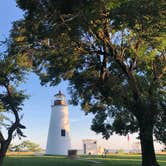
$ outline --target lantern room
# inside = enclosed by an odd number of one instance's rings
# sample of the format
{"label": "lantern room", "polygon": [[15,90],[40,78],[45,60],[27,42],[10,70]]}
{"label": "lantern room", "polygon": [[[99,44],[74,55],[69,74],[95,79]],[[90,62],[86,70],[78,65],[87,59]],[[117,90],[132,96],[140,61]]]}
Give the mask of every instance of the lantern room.
{"label": "lantern room", "polygon": [[60,91],[53,97],[55,97],[54,104],[55,105],[66,105],[66,98],[64,94]]}

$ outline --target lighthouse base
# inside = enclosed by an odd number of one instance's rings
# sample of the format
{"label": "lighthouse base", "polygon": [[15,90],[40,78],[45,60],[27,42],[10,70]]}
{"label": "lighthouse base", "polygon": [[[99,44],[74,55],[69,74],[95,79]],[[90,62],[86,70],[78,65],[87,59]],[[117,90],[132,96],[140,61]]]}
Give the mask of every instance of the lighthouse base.
{"label": "lighthouse base", "polygon": [[67,139],[61,139],[52,141],[51,140],[47,142],[46,154],[49,155],[68,155],[68,150],[71,148],[70,143],[70,139],[66,140]]}

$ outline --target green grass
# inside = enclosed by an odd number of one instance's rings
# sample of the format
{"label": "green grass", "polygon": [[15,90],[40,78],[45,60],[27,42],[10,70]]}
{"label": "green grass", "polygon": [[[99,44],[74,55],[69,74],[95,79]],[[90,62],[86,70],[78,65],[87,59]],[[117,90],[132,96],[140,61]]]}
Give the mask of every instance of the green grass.
{"label": "green grass", "polygon": [[[108,158],[103,158],[99,156],[93,156],[89,157],[87,156],[83,156],[78,160],[68,159],[67,157],[61,156],[39,156],[10,156],[6,157],[4,162],[4,166],[140,166],[141,164],[141,157],[138,155],[114,155],[110,156],[106,157]],[[166,155],[158,155],[158,160],[161,166],[166,166]],[[97,164],[92,162],[90,162],[94,160],[97,161],[101,162]]]}

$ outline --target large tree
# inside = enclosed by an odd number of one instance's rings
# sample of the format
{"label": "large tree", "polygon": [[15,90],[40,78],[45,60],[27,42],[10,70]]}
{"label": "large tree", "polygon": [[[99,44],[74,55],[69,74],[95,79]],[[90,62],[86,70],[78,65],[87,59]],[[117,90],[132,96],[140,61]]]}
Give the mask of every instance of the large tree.
{"label": "large tree", "polygon": [[[18,57],[12,56],[9,54],[10,50],[10,47],[7,48],[7,47],[3,45],[3,49],[1,46],[0,61],[0,166],[2,166],[3,160],[5,156],[9,146],[12,140],[16,135],[20,138],[25,136],[21,130],[26,128],[25,127],[21,122],[22,115],[21,114],[22,107],[24,99],[27,98],[23,91],[17,88],[19,84],[20,83],[24,80],[24,76],[27,70],[27,66],[23,65],[23,59],[22,57]],[[4,47],[8,49],[5,51]]]}
{"label": "large tree", "polygon": [[166,76],[165,33],[164,29],[165,19],[164,0],[121,0],[117,1],[113,0],[44,0],[37,1],[31,0],[17,0],[18,6],[25,11],[25,19],[15,22],[11,36],[14,42],[13,47],[15,52],[21,49],[23,55],[30,57],[33,62],[34,70],[40,77],[42,84],[50,83],[51,86],[57,85],[61,80],[69,80],[69,89],[71,93],[71,102],[74,104],[80,104],[87,113],[92,112],[95,116],[92,122],[92,129],[98,133],[102,133],[106,139],[114,132],[125,135],[129,132],[138,132],[141,141],[142,153],[142,166],[158,166],[155,155],[153,140],[153,133],[158,140],[165,142],[166,98],[165,86]]}

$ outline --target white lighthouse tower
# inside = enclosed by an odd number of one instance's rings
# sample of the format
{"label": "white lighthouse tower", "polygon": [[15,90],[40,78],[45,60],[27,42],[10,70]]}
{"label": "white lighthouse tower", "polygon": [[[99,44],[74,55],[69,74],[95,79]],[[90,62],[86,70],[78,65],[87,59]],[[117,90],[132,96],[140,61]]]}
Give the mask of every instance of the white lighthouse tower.
{"label": "white lighthouse tower", "polygon": [[55,95],[55,99],[53,104],[52,107],[51,117],[49,127],[48,137],[47,141],[46,154],[57,155],[67,155],[68,151],[70,148],[70,134],[69,136],[70,130],[68,114],[68,108],[65,95],[60,92],[62,91],[59,91],[59,93]]}

